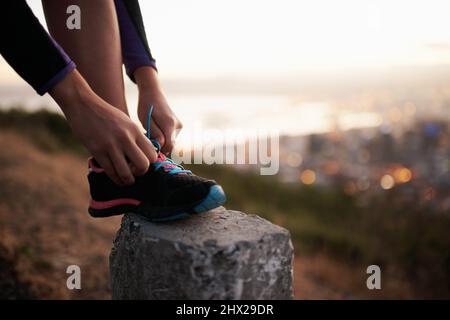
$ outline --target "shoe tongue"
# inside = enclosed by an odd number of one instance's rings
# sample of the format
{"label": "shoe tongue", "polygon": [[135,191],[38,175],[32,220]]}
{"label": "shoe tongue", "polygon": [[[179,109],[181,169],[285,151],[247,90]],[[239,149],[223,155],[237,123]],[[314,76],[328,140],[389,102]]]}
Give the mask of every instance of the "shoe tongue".
{"label": "shoe tongue", "polygon": [[[156,161],[157,162],[163,162],[167,160],[166,156],[161,152],[161,150],[159,142],[155,139],[151,139],[152,144],[155,146],[158,155]],[[163,165],[163,168],[172,168],[176,167],[176,165],[169,163]]]}
{"label": "shoe tongue", "polygon": [[[158,152],[158,156],[156,162],[160,162],[167,161],[167,159],[165,155],[161,152]],[[167,163],[162,166],[164,168],[176,168],[177,166],[175,164],[171,163]]]}
{"label": "shoe tongue", "polygon": [[[155,147],[158,155],[156,161],[154,162],[163,162],[167,161],[167,158],[162,152],[161,152],[159,143],[155,139],[151,139],[151,141]],[[162,167],[165,172],[169,172],[170,170],[176,168],[180,168],[175,163],[171,163],[171,161],[168,161],[168,162],[163,164]],[[178,174],[187,174],[184,172],[180,173],[175,173]]]}
{"label": "shoe tongue", "polygon": [[162,152],[158,152],[157,162],[159,162],[166,161],[166,157]]}

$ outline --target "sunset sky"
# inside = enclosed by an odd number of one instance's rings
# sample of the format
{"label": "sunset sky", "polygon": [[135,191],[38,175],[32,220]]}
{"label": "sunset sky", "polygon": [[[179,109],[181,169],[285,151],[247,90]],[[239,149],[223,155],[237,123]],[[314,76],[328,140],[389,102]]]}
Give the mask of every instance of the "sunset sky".
{"label": "sunset sky", "polygon": [[[273,74],[294,75],[305,71],[316,72],[357,68],[370,68],[405,65],[416,66],[450,64],[450,0],[316,0],[312,1],[290,0],[148,0],[140,2],[151,47],[157,60],[162,77],[179,78],[222,76],[243,76],[254,77]],[[18,78],[2,59],[0,65],[0,84],[10,84],[19,83]],[[39,20],[44,21],[40,0],[28,0]]]}

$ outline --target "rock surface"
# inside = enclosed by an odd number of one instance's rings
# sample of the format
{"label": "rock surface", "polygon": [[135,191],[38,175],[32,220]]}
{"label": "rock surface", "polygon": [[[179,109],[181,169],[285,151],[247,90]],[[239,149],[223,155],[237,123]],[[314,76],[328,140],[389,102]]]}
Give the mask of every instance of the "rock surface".
{"label": "rock surface", "polygon": [[293,249],[288,231],[255,215],[248,215],[241,212],[228,210],[221,207],[207,213],[196,215],[189,219],[165,223],[152,223],[135,214],[124,215],[121,227],[116,237],[110,257],[110,270],[113,299],[292,299],[293,295],[292,282],[292,271]]}

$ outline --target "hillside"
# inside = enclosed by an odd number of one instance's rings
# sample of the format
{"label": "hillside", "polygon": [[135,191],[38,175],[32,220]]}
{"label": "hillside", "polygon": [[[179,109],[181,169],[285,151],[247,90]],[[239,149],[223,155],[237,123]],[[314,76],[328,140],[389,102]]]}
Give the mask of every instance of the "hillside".
{"label": "hillside", "polygon": [[[282,184],[273,177],[264,177],[223,166],[197,166],[190,166],[198,174],[217,179],[224,187],[228,196],[226,207],[260,215],[291,230],[296,251],[295,276],[297,298],[352,298],[371,297],[378,298],[449,297],[449,219],[402,212],[397,208],[387,211],[380,205],[373,204],[370,208],[360,207],[357,199],[333,190],[325,190]],[[0,291],[8,298],[34,297],[39,298],[88,298],[109,299],[108,269],[107,260],[113,237],[120,223],[120,217],[96,220],[87,215],[88,192],[86,178],[86,153],[73,137],[62,116],[42,111],[31,114],[20,111],[0,112],[0,191],[0,280]],[[83,273],[83,291],[68,291],[65,286],[65,268],[71,264],[79,264]],[[377,292],[366,290],[366,266],[376,263],[383,268],[383,290]]]}

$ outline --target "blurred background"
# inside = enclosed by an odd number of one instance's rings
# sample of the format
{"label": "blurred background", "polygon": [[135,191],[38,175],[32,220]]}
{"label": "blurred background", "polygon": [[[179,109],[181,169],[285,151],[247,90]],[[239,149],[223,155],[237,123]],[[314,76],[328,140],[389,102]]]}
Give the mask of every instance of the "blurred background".
{"label": "blurred background", "polygon": [[[450,298],[450,61],[450,2],[443,0],[335,0],[246,0],[248,1],[167,0],[163,1],[140,1],[149,40],[169,102],[184,124],[177,146],[182,148],[198,125],[205,129],[249,129],[274,128],[280,131],[280,172],[275,176],[259,176],[256,166],[194,165],[190,167],[198,174],[214,178],[223,185],[229,197],[227,208],[258,214],[291,230],[296,252],[295,269],[296,297],[336,299],[369,298]],[[107,255],[121,219],[93,220],[87,214],[86,152],[73,137],[58,108],[48,95],[41,97],[25,84],[2,59],[0,63],[0,275],[0,291],[5,297],[66,298],[109,298]],[[80,265],[84,271],[84,290],[72,293],[65,288],[65,267],[72,263]],[[372,264],[380,265],[382,272],[382,289],[370,291],[366,286],[366,267]],[[125,78],[130,110],[136,109],[137,89]],[[30,0],[29,4],[45,26],[40,1]]]}

